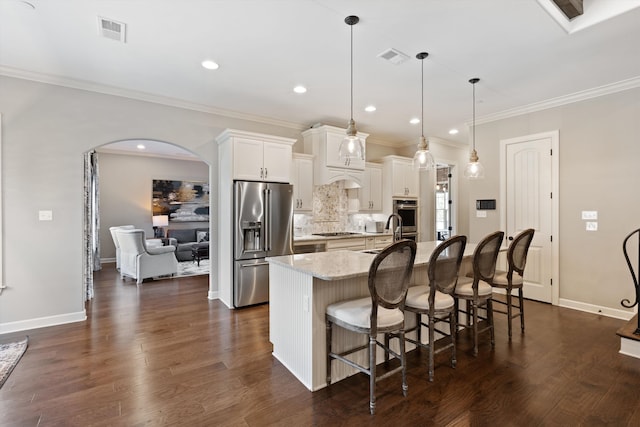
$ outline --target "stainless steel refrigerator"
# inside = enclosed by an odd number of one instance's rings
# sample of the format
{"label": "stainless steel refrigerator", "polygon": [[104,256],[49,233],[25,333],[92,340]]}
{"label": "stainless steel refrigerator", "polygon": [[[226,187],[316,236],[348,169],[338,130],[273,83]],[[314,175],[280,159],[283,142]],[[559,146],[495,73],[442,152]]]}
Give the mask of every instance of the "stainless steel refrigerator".
{"label": "stainless steel refrigerator", "polygon": [[236,181],[234,185],[234,290],[233,301],[235,308],[267,302],[269,295],[269,269],[265,257],[271,256],[288,255],[293,253],[292,233],[293,227],[293,186],[289,184]]}

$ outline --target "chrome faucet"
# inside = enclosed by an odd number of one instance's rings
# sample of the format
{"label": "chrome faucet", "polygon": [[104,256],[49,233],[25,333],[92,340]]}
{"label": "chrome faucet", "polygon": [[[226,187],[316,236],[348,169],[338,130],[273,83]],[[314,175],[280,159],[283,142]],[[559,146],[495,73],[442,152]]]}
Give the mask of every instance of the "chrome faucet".
{"label": "chrome faucet", "polygon": [[402,220],[401,216],[395,213],[394,213],[390,215],[389,216],[386,223],[385,230],[389,230],[390,224],[393,218],[397,218],[398,224],[396,228],[393,232],[393,238],[394,242],[397,241],[401,240],[403,238],[402,233]]}

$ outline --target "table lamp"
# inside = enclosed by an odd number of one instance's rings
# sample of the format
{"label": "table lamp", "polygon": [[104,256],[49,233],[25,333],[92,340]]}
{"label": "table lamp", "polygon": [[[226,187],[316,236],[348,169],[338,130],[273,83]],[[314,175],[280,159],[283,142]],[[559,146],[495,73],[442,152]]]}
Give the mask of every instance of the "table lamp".
{"label": "table lamp", "polygon": [[156,215],[152,217],[152,222],[154,233],[154,238],[164,238],[165,233],[163,227],[168,226],[168,215]]}

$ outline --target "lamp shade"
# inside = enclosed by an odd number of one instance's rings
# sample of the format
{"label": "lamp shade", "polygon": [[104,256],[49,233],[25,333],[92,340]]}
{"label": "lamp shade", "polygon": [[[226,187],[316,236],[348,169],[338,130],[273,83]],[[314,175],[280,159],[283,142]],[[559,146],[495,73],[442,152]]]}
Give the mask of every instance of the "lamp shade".
{"label": "lamp shade", "polygon": [[164,227],[168,226],[168,215],[157,215],[152,217],[152,221],[153,227]]}

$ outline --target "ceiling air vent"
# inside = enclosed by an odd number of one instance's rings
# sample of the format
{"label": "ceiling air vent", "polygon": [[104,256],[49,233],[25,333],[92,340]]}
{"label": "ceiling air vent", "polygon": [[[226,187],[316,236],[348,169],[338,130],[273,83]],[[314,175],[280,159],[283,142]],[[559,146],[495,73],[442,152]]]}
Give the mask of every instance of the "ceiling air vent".
{"label": "ceiling air vent", "polygon": [[409,56],[393,48],[390,48],[377,55],[378,57],[388,61],[396,65],[398,65],[404,62],[409,59]]}
{"label": "ceiling air vent", "polygon": [[98,17],[98,31],[100,36],[125,43],[126,41],[126,24],[102,17]]}

